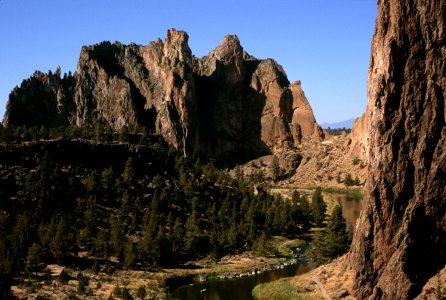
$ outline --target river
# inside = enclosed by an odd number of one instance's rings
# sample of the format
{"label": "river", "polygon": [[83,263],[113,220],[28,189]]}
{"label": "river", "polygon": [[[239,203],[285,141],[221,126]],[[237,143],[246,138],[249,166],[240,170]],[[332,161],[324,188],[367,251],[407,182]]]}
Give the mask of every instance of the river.
{"label": "river", "polygon": [[279,269],[268,271],[252,276],[226,280],[208,282],[189,285],[178,288],[170,295],[171,299],[192,300],[221,300],[226,299],[239,300],[247,300],[254,299],[251,295],[252,290],[257,284],[273,281],[281,278],[293,276],[307,272],[310,268],[304,263],[299,263],[297,264],[289,265]]}
{"label": "river", "polygon": [[[303,261],[299,261],[298,263],[286,266],[281,269],[270,270],[256,275],[232,279],[222,280],[186,285],[174,290],[170,295],[170,299],[191,300],[222,300],[226,299],[237,300],[249,300],[254,299],[251,294],[252,289],[259,284],[276,280],[281,278],[295,276],[309,271],[309,266]],[[348,225],[353,226],[360,213],[362,201],[356,200],[351,196],[343,194],[335,194],[337,201],[341,204],[344,216]]]}

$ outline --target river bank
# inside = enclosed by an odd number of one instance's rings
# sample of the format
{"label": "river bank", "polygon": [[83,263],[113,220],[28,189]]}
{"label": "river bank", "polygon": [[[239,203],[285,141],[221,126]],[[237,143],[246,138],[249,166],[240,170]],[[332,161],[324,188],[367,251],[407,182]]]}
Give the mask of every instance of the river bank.
{"label": "river bank", "polygon": [[[169,293],[181,286],[193,283],[199,283],[251,277],[272,270],[282,269],[303,259],[303,247],[306,241],[298,240],[288,240],[282,237],[275,237],[271,240],[275,243],[275,249],[280,249],[281,257],[270,256],[259,256],[252,252],[248,252],[222,257],[217,263],[209,258],[187,263],[177,268],[162,268],[151,271],[130,269],[126,270],[101,265],[96,273],[93,268],[79,269],[73,269],[56,265],[48,265],[45,271],[40,273],[38,278],[31,280],[23,280],[12,287],[13,295],[19,299],[34,299],[40,297],[47,299],[59,299],[73,297],[77,299],[106,299],[111,296],[116,299],[125,291],[135,298],[139,292],[144,291],[147,298],[160,300],[169,299]],[[80,278],[87,278],[85,286],[80,290]],[[66,273],[66,281],[60,280],[62,271]],[[301,249],[293,253],[296,248]]]}
{"label": "river bank", "polygon": [[229,299],[254,300],[251,294],[252,290],[256,285],[277,280],[281,278],[294,276],[308,271],[309,267],[305,262],[298,262],[286,265],[282,265],[278,268],[273,268],[260,272],[256,272],[255,275],[237,277],[230,279],[210,281],[183,286],[173,291],[170,295],[172,299],[191,300],[210,300]]}
{"label": "river bank", "polygon": [[354,274],[347,262],[347,256],[344,255],[328,264],[320,266],[309,272],[293,277],[281,279],[268,283],[261,284],[255,287],[252,292],[253,297],[258,300],[267,299],[287,299],[292,300],[307,299],[311,300],[328,299],[346,299],[344,300],[356,299],[352,296],[353,280]]}

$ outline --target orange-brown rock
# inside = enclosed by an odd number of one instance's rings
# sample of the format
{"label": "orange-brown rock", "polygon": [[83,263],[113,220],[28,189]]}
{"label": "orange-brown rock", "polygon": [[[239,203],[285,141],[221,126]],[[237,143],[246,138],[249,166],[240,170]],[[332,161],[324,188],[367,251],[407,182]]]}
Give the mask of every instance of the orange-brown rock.
{"label": "orange-brown rock", "polygon": [[[324,136],[316,122],[312,111],[299,83],[290,84],[282,67],[272,59],[260,60],[251,56],[244,51],[237,36],[227,35],[217,48],[201,59],[193,57],[188,44],[188,36],[185,32],[172,29],[167,32],[165,41],[157,40],[144,46],[106,42],[82,48],[74,78],[66,83],[57,76],[38,73],[26,81],[20,88],[16,88],[11,95],[3,125],[41,124],[50,125],[71,124],[82,126],[102,122],[118,130],[125,126],[142,126],[157,134],[162,135],[167,142],[184,152],[208,158],[216,158],[227,163],[235,162],[261,154],[270,153],[280,154],[289,149],[293,149],[303,141],[319,140]],[[34,117],[33,112],[38,112],[38,118]]]}
{"label": "orange-brown rock", "polygon": [[82,48],[76,72],[76,85],[74,99],[76,106],[76,125],[80,126],[101,122],[105,122],[115,129],[119,129],[125,126],[133,126],[141,125],[163,136],[167,142],[185,152],[192,148],[197,139],[196,108],[192,68],[192,55],[188,43],[187,33],[173,29],[168,31],[165,42],[158,40],[145,46],[139,46],[132,44],[126,46],[119,43],[104,42],[97,45]]}
{"label": "orange-brown rock", "polygon": [[358,221],[349,259],[355,273],[355,294],[360,299],[411,299],[417,296],[428,279],[446,264],[446,75],[446,0],[379,0],[378,5],[378,14],[372,48],[368,84],[368,123],[370,135],[369,172],[365,190],[365,208]]}
{"label": "orange-brown rock", "polygon": [[302,89],[300,80],[292,83],[290,88],[292,93],[293,99],[293,112],[292,119],[291,123],[294,124],[297,130],[295,139],[302,143],[302,139],[306,141],[319,141],[324,135],[319,125],[317,125],[312,109]]}
{"label": "orange-brown rock", "polygon": [[368,126],[369,124],[367,116],[368,116],[368,111],[360,117],[356,119],[352,127],[351,132],[349,136],[350,142],[350,153],[352,157],[359,159],[364,163],[367,163],[368,159],[370,143],[369,134],[369,130]]}

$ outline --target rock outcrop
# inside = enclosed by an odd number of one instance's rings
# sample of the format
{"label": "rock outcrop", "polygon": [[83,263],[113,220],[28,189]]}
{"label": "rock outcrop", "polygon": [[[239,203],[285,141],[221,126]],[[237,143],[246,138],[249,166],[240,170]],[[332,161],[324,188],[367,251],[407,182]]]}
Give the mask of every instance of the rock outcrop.
{"label": "rock outcrop", "polygon": [[445,265],[446,261],[446,78],[446,0],[389,0],[378,2],[378,14],[372,48],[368,84],[368,124],[370,135],[369,172],[365,190],[365,207],[358,221],[349,259],[355,273],[355,294],[360,299],[411,299],[418,295],[426,281]]}
{"label": "rock outcrop", "polygon": [[8,125],[8,124],[33,126],[45,124],[50,126],[63,125],[68,125],[73,119],[72,113],[75,109],[75,105],[73,101],[73,97],[75,81],[74,77],[66,74],[61,79],[60,68],[58,68],[55,73],[49,72],[47,74],[37,71],[28,79],[22,81],[21,88],[17,87],[10,93],[3,124]]}
{"label": "rock outcrop", "polygon": [[369,133],[369,129],[368,111],[360,117],[356,119],[352,127],[351,132],[349,136],[350,142],[350,153],[353,158],[360,159],[365,165],[368,161],[369,150],[370,144]]}
{"label": "rock outcrop", "polygon": [[310,106],[301,88],[299,83],[290,84],[282,67],[272,59],[258,60],[245,52],[236,36],[226,36],[217,48],[201,59],[195,59],[194,66],[196,94],[199,114],[199,119],[204,123],[200,132],[201,140],[206,142],[199,150],[206,153],[214,153],[216,157],[224,157],[229,161],[232,154],[237,153],[237,157],[243,157],[248,159],[253,152],[260,154],[269,153],[280,154],[300,144],[302,140],[320,140],[324,135],[317,124]]}
{"label": "rock outcrop", "polygon": [[[172,29],[167,32],[166,41],[157,40],[144,46],[105,42],[82,48],[76,72],[67,82],[54,75],[38,73],[11,93],[3,125],[52,125],[68,124],[82,126],[101,122],[118,130],[125,126],[142,126],[157,134],[162,135],[167,142],[186,153],[222,160],[228,162],[236,156],[237,160],[267,153],[279,154],[294,148],[303,141],[323,139],[323,132],[317,124],[310,106],[301,88],[300,82],[290,84],[282,67],[272,59],[260,60],[245,53],[236,35],[226,36],[217,48],[201,59],[194,57],[188,45],[188,34]],[[33,111],[38,111],[37,117],[33,117]]]}
{"label": "rock outcrop", "polygon": [[197,138],[196,111],[192,67],[192,54],[188,44],[188,35],[183,31],[169,30],[165,42],[158,40],[142,47],[132,44],[127,46],[117,43],[104,42],[100,44],[82,48],[76,72],[76,85],[74,99],[76,106],[76,122],[78,126],[104,122],[118,130],[125,126],[133,126],[141,125],[163,136],[168,143],[187,152],[191,149]]}

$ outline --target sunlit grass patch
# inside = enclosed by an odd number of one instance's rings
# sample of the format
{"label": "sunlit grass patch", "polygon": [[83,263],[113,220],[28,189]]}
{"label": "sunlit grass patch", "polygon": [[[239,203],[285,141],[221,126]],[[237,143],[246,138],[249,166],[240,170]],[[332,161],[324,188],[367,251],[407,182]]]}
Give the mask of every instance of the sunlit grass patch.
{"label": "sunlit grass patch", "polygon": [[295,287],[290,283],[289,279],[283,279],[275,281],[269,283],[261,284],[255,287],[252,292],[253,297],[259,300],[267,300],[265,299],[274,300],[301,300],[307,299],[311,300],[315,299],[319,299],[319,298],[307,295],[300,295]]}

